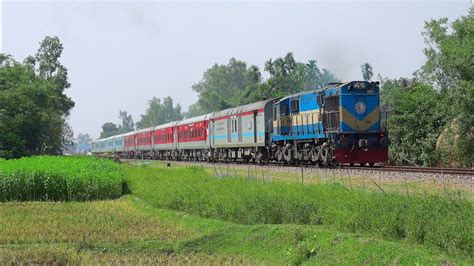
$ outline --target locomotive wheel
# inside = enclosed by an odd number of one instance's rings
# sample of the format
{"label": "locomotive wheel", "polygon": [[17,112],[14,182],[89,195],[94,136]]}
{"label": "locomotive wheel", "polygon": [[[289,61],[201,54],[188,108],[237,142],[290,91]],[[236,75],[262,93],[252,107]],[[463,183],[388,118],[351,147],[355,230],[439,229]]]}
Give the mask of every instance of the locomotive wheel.
{"label": "locomotive wheel", "polygon": [[283,152],[281,147],[279,148],[278,149],[276,153],[277,160],[281,162],[282,160],[283,162]]}
{"label": "locomotive wheel", "polygon": [[315,163],[319,161],[319,158],[318,151],[314,148],[310,151],[309,156],[312,163]]}
{"label": "locomotive wheel", "polygon": [[292,150],[290,149],[286,151],[283,154],[285,161],[289,163],[292,163],[294,160],[292,153]]}

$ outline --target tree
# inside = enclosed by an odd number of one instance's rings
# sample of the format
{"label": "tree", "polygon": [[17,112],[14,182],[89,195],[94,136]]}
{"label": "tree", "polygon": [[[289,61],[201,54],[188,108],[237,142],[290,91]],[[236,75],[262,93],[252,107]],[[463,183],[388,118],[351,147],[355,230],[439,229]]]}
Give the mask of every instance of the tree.
{"label": "tree", "polygon": [[89,144],[93,141],[92,140],[89,135],[90,134],[84,133],[86,134],[82,133],[79,133],[76,139],[76,144],[78,145],[85,144]]}
{"label": "tree", "polygon": [[118,127],[114,123],[110,122],[107,122],[102,125],[102,131],[100,135],[100,139],[107,138],[111,136],[117,135],[120,133]]}
{"label": "tree", "polygon": [[381,103],[382,111],[389,111],[388,122],[389,135],[392,143],[389,150],[390,154],[390,162],[397,164],[408,164],[413,163],[419,165],[432,166],[438,163],[441,155],[436,150],[438,137],[446,123],[446,113],[443,107],[443,95],[437,91],[431,86],[413,79],[402,78],[397,80],[383,80],[381,91],[382,91],[382,101]]}
{"label": "tree", "polygon": [[470,8],[467,16],[462,16],[449,26],[447,18],[425,22],[425,29],[423,33],[427,47],[424,52],[428,60],[417,73],[420,79],[429,84],[431,84],[438,89],[445,95],[445,102],[448,108],[446,114],[451,121],[445,127],[450,127],[455,123],[459,125],[459,135],[461,136],[456,144],[460,162],[464,166],[472,167],[474,163],[474,104],[474,70],[473,66],[474,58],[474,6]]}
{"label": "tree", "polygon": [[365,81],[370,81],[373,75],[373,70],[372,66],[368,63],[365,63],[361,65],[361,69],[363,78]]}
{"label": "tree", "polygon": [[119,119],[121,120],[121,124],[118,127],[118,132],[121,133],[127,133],[133,131],[135,127],[134,128],[134,124],[132,116],[125,111],[119,110]]}
{"label": "tree", "polygon": [[270,72],[270,77],[267,82],[268,84],[259,89],[262,90],[271,90],[263,92],[266,95],[271,95],[271,97],[280,97],[306,90],[313,90],[318,89],[326,85],[330,82],[334,82],[338,79],[331,73],[325,69],[320,70],[316,60],[309,60],[308,63],[304,64],[295,60],[293,55],[291,52],[286,54],[283,58],[276,58],[275,60],[269,59],[265,64],[265,71]]}
{"label": "tree", "polygon": [[247,91],[251,88],[255,89],[261,82],[261,74],[257,66],[253,66],[247,67],[246,63],[231,57],[227,65],[221,65],[215,64],[204,73],[201,81],[192,86],[193,90],[198,93],[199,101],[198,99],[199,110],[204,113],[226,109],[247,102],[243,100]]}
{"label": "tree", "polygon": [[172,98],[168,96],[162,99],[164,100],[154,97],[148,101],[148,106],[146,110],[144,115],[141,115],[141,119],[136,124],[136,128],[143,128],[155,126],[174,121],[179,120],[183,118],[181,107],[178,103],[174,106]]}
{"label": "tree", "polygon": [[0,54],[0,157],[12,158],[31,155],[44,154],[60,154],[62,149],[69,144],[69,138],[70,134],[66,120],[70,110],[75,104],[64,92],[70,86],[67,75],[67,69],[58,61],[64,48],[57,37],[47,37],[40,43],[40,47],[35,55],[27,57],[23,63],[16,62],[11,56]]}
{"label": "tree", "polygon": [[62,150],[63,152],[71,154],[74,153],[75,148],[75,144],[74,133],[71,126],[70,127],[69,123],[65,123],[63,126],[62,133],[62,141],[63,145],[62,146]]}
{"label": "tree", "polygon": [[188,112],[182,114],[184,118],[189,118],[197,116],[204,114],[204,113],[200,108],[199,104],[197,102],[195,103],[190,105],[188,109]]}

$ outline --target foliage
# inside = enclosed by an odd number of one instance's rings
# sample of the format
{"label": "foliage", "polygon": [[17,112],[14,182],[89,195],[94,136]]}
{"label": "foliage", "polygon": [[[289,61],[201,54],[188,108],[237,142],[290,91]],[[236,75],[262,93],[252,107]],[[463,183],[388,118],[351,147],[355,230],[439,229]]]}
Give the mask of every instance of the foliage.
{"label": "foliage", "polygon": [[136,128],[145,128],[159,125],[174,121],[179,120],[183,118],[182,112],[180,104],[174,105],[172,98],[168,96],[162,99],[164,100],[154,97],[148,101],[148,106],[144,115],[141,115],[141,119],[136,124]]}
{"label": "foliage", "polygon": [[391,143],[389,151],[391,162],[397,164],[412,164],[430,166],[437,164],[441,155],[436,150],[437,140],[447,121],[445,99],[444,95],[429,85],[421,83],[415,80],[400,79],[398,80],[384,80],[382,84],[382,110],[388,111],[388,126]]}
{"label": "foliage", "polygon": [[265,64],[264,70],[270,74],[269,79],[264,81],[261,73],[257,66],[252,65],[248,68],[246,62],[231,58],[227,65],[221,65],[215,64],[204,73],[203,78],[200,82],[193,85],[193,90],[198,93],[199,99],[197,103],[191,106],[188,112],[190,114],[201,114],[225,109],[249,103],[271,98],[280,97],[305,90],[312,90],[320,88],[330,82],[338,81],[334,75],[325,69],[320,70],[317,64],[316,60],[309,60],[307,64],[296,61],[292,53],[288,53],[283,58],[269,59]]}
{"label": "foliage", "polygon": [[101,139],[116,135],[120,134],[117,125],[111,122],[107,122],[102,125],[102,130],[100,134],[100,137]]}
{"label": "foliage", "polygon": [[450,108],[447,112],[446,116],[452,121],[455,119],[459,121],[460,129],[460,138],[457,144],[457,148],[460,161],[463,165],[470,167],[474,166],[474,106],[473,108],[474,97],[474,7],[471,7],[467,16],[463,16],[455,21],[449,27],[447,18],[443,18],[438,20],[432,20],[425,23],[425,30],[423,33],[427,47],[424,51],[428,61],[422,67],[418,74],[422,80],[439,88],[449,101],[448,105]]}
{"label": "foliage", "polygon": [[70,87],[67,75],[67,69],[58,61],[63,51],[63,46],[57,37],[46,37],[41,43],[36,54],[25,59],[24,63],[17,62],[10,55],[0,54],[0,157],[13,158],[24,156],[42,154],[59,154],[62,148],[70,142],[70,130],[65,119],[75,103],[63,92]]}
{"label": "foliage", "polygon": [[[458,164],[468,167],[474,166],[474,90],[474,71],[472,63],[474,59],[474,8],[471,8],[468,15],[458,19],[449,26],[446,18],[426,22],[423,34],[427,47],[424,51],[427,58],[426,62],[416,74],[416,79],[382,80],[382,109],[389,112],[389,131],[392,142],[390,149],[390,161],[399,164],[404,164],[408,161],[423,165],[447,165]],[[441,143],[445,145],[436,145]]]}
{"label": "foliage", "polygon": [[89,135],[88,133],[79,133],[76,139],[76,144],[78,145],[85,144],[89,144],[93,141],[92,140]]}
{"label": "foliage", "polygon": [[370,81],[373,75],[373,70],[372,66],[368,63],[365,63],[361,65],[361,70],[363,78],[366,81]]}
{"label": "foliage", "polygon": [[130,132],[134,130],[135,128],[135,124],[134,124],[132,116],[126,111],[119,110],[119,114],[118,118],[119,118],[121,122],[118,126],[115,124],[111,122],[107,122],[102,125],[102,130],[100,134],[100,139],[105,138],[116,135]]}
{"label": "foliage", "polygon": [[204,114],[204,112],[202,111],[200,106],[198,102],[192,104],[188,107],[188,111],[183,113],[183,117],[185,118],[189,118],[197,116]]}
{"label": "foliage", "polygon": [[0,161],[0,202],[11,201],[34,201],[38,200],[51,201],[57,201],[90,200],[114,198],[122,196],[122,177],[119,167],[111,161],[86,157],[62,157],[38,156],[36,157],[25,157],[20,159]]}
{"label": "foliage", "polygon": [[286,54],[284,58],[276,58],[273,62],[270,58],[265,64],[265,71],[270,72],[270,77],[268,80],[268,87],[271,91],[266,94],[271,97],[280,97],[306,90],[313,90],[318,89],[324,86],[328,83],[338,81],[328,70],[324,69],[320,70],[316,60],[309,60],[307,64],[295,61],[293,54],[291,52]]}
{"label": "foliage", "polygon": [[119,134],[126,133],[133,131],[135,128],[135,127],[132,116],[125,111],[120,110],[119,113],[119,118],[122,122],[121,123],[118,127],[118,130]]}
{"label": "foliage", "polygon": [[262,183],[240,179],[215,179],[199,168],[193,167],[182,169],[163,169],[155,170],[154,175],[135,174],[134,178],[126,177],[133,192],[157,207],[177,210],[206,217],[222,219],[245,224],[265,223],[270,224],[317,224],[334,227],[344,231],[378,235],[390,239],[400,239],[435,247],[448,252],[467,254],[472,254],[474,250],[474,206],[465,199],[454,196],[407,196],[395,194],[368,193],[356,190],[348,190],[339,186],[321,185],[311,185],[272,183]]}
{"label": "foliage", "polygon": [[[153,195],[153,189],[161,180],[156,177],[156,168],[146,167],[123,167],[127,178],[134,181],[135,190],[142,196],[127,195],[123,199],[90,202],[15,202],[0,204],[0,236],[0,264],[131,264],[177,264],[266,265],[281,264],[328,265],[363,264],[386,265],[390,264],[415,265],[434,265],[441,264],[472,265],[473,258],[468,256],[449,255],[426,247],[395,240],[385,240],[371,235],[344,233],[331,226],[318,225],[274,224],[243,225],[212,219],[207,219],[180,212],[155,208],[148,203],[157,205]],[[187,169],[180,174],[192,174],[196,171]]]}
{"label": "foliage", "polygon": [[205,113],[222,110],[239,105],[240,93],[247,88],[255,88],[261,81],[261,74],[257,66],[252,66],[248,67],[246,62],[231,58],[227,65],[221,65],[215,64],[204,73],[201,81],[193,85],[192,88],[197,93],[199,98],[198,103],[200,112]]}

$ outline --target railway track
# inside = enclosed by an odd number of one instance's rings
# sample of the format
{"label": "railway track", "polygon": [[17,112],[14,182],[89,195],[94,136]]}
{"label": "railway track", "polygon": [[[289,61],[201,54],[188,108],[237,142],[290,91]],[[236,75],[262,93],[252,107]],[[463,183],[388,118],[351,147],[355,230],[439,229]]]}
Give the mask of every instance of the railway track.
{"label": "railway track", "polygon": [[441,174],[442,176],[443,174],[450,175],[456,175],[469,176],[474,177],[474,169],[460,168],[448,168],[426,167],[421,167],[401,166],[386,166],[379,168],[381,171],[404,172],[427,173]]}

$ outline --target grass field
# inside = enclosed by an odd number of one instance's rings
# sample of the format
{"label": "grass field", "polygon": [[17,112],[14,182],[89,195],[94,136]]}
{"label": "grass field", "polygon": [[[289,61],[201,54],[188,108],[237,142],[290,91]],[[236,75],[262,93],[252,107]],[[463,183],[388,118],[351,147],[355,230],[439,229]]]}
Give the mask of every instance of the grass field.
{"label": "grass field", "polygon": [[[435,194],[457,193],[474,202],[474,180],[467,178],[453,178],[441,173],[435,174],[418,174],[414,173],[410,174],[399,172],[382,172],[368,168],[363,168],[359,171],[348,170],[344,169],[333,169],[317,168],[309,166],[301,167],[280,167],[273,165],[266,166],[238,164],[225,164],[221,163],[213,164],[202,164],[198,162],[171,162],[172,165],[183,166],[196,166],[202,168],[207,172],[217,177],[239,177],[247,179],[252,179],[262,182],[275,182],[313,184],[338,184],[347,188],[373,192],[378,192],[395,193],[407,195],[414,194]],[[150,165],[161,168],[166,167],[166,162],[160,161],[145,161]],[[131,163],[144,163],[139,161]]]}
{"label": "grass field", "polygon": [[122,195],[123,183],[122,174],[118,165],[108,160],[84,157],[37,156],[39,157],[27,157],[15,160],[0,160],[0,202],[10,201],[14,200],[19,201],[29,201],[34,200],[51,201],[92,200],[116,198]]}
{"label": "grass field", "polygon": [[[132,193],[119,199],[85,202],[9,202],[0,204],[0,264],[27,262],[34,263],[131,264],[217,264],[222,265],[245,264],[313,264],[348,265],[361,264],[378,265],[395,264],[408,265],[419,264],[423,265],[442,264],[473,265],[474,259],[468,249],[472,238],[464,238],[469,243],[463,248],[458,244],[473,228],[472,205],[459,199],[449,202],[431,198],[429,202],[415,203],[411,198],[385,197],[381,194],[363,192],[359,195],[338,186],[322,185],[310,189],[286,184],[260,184],[238,179],[217,179],[205,171],[191,167],[174,167],[167,169],[148,166],[134,166],[124,165],[120,167]],[[393,224],[390,218],[401,212],[397,204],[404,204],[410,211],[417,211],[418,216],[406,217],[419,222],[420,227],[437,225],[423,220],[437,219],[443,215],[456,215],[442,221],[447,227],[429,227],[437,233],[431,236],[425,231],[423,241],[398,236],[389,230]],[[376,220],[374,224],[366,222],[361,228],[348,225],[339,219],[359,222],[356,218],[369,214],[368,220]],[[435,240],[437,236],[445,237],[449,243],[439,246]],[[448,221],[462,218],[463,222],[453,227]],[[360,197],[363,206],[349,200],[355,196]],[[310,199],[314,196],[325,204],[318,205]],[[452,237],[451,230],[459,230],[461,236]],[[364,211],[358,213],[352,208],[365,206]],[[314,193],[335,193],[328,199],[326,194],[318,196]],[[425,207],[430,204],[431,210],[418,210]],[[264,206],[255,211],[256,203]],[[338,204],[331,208],[327,209],[330,204]],[[237,201],[237,193],[243,201]],[[300,192],[306,192],[302,198]],[[274,212],[265,209],[271,207]]]}

